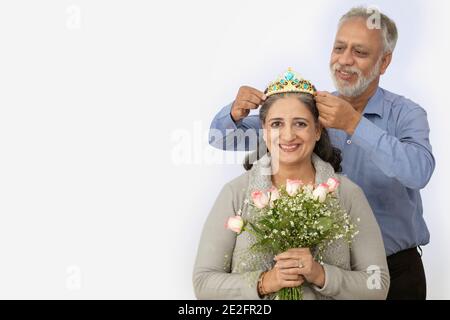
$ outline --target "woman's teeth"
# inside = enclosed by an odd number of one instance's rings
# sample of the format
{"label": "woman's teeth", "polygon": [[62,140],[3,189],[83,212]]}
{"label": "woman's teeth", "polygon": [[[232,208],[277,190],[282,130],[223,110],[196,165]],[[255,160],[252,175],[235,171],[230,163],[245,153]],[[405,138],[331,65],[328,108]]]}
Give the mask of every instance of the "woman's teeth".
{"label": "woman's teeth", "polygon": [[281,144],[279,145],[282,150],[286,152],[292,152],[297,150],[300,146],[300,144]]}

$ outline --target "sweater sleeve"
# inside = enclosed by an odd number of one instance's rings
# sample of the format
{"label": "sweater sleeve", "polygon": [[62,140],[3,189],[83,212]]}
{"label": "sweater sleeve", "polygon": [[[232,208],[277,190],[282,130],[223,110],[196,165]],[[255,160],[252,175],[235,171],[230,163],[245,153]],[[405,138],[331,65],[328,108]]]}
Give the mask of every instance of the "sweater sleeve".
{"label": "sweater sleeve", "polygon": [[251,283],[248,279],[258,279],[263,270],[258,270],[245,273],[231,273],[231,261],[236,241],[236,234],[224,227],[227,218],[235,214],[239,208],[237,204],[237,200],[233,200],[233,190],[228,183],[222,190],[217,199],[211,211],[203,228],[193,272],[193,282],[195,294],[198,299],[219,299],[228,300],[232,299],[247,300],[253,300],[260,299],[257,290],[257,283]]}
{"label": "sweater sleeve", "polygon": [[386,299],[390,282],[389,274],[384,246],[380,230],[369,204],[362,190],[357,186],[348,180],[345,180],[342,186],[347,190],[341,190],[341,200],[344,206],[348,211],[359,232],[354,238],[350,246],[351,264],[351,270],[345,270],[333,265],[325,264],[323,265],[325,273],[325,283],[322,288],[314,287],[322,295],[341,300],[345,299],[382,300]]}

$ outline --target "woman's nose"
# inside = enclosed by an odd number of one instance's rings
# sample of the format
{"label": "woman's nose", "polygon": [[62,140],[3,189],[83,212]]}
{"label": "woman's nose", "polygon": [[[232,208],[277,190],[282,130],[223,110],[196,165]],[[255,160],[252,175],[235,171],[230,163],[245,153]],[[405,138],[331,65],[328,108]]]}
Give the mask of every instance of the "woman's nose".
{"label": "woman's nose", "polygon": [[286,126],[281,132],[281,139],[285,141],[285,142],[289,142],[295,139],[296,137],[296,136],[295,132],[291,126]]}

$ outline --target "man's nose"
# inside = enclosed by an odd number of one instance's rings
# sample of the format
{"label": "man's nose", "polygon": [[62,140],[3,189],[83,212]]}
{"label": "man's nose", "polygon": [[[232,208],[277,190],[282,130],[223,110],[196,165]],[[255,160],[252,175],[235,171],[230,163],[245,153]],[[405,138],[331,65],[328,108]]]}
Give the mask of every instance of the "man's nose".
{"label": "man's nose", "polygon": [[339,56],[338,63],[341,65],[345,66],[349,66],[353,65],[354,61],[351,50],[352,49],[348,48]]}

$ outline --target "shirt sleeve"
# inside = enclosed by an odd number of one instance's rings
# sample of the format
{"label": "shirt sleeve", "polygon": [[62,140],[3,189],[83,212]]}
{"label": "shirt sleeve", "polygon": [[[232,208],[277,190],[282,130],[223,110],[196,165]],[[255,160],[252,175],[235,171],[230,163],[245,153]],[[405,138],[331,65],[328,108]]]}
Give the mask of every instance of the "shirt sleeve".
{"label": "shirt sleeve", "polygon": [[330,264],[323,264],[325,275],[325,285],[321,288],[313,286],[315,290],[325,296],[340,300],[354,299],[373,300],[382,300],[386,299],[390,282],[389,274],[383,241],[379,227],[368,202],[363,192],[358,186],[351,184],[352,186],[341,197],[353,221],[356,225],[359,232],[354,238],[350,246],[351,270],[346,270]]}
{"label": "shirt sleeve", "polygon": [[219,149],[237,151],[248,151],[255,150],[257,147],[258,141],[260,137],[259,132],[261,128],[259,117],[256,115],[251,115],[235,123],[231,116],[231,111],[232,103],[223,108],[213,119],[210,127],[209,136],[209,142],[211,146]]}
{"label": "shirt sleeve", "polygon": [[405,186],[412,189],[421,189],[425,187],[431,177],[435,167],[435,160],[432,154],[432,149],[429,139],[429,126],[425,110],[420,107],[416,107],[399,118],[398,124],[396,128],[396,136],[390,135],[384,130],[377,126],[365,117],[362,118],[352,137],[352,142],[356,144],[367,152],[374,163],[389,177],[396,179]]}
{"label": "shirt sleeve", "polygon": [[227,184],[221,192],[210,213],[204,226],[200,242],[193,273],[193,281],[195,294],[198,299],[212,299],[229,300],[233,299],[248,300],[261,300],[257,291],[257,280],[253,284],[248,279],[258,279],[263,270],[257,270],[244,273],[231,273],[231,260],[236,240],[236,233],[226,229],[224,226],[228,217],[232,215],[237,211],[233,204],[233,193],[230,186]]}

